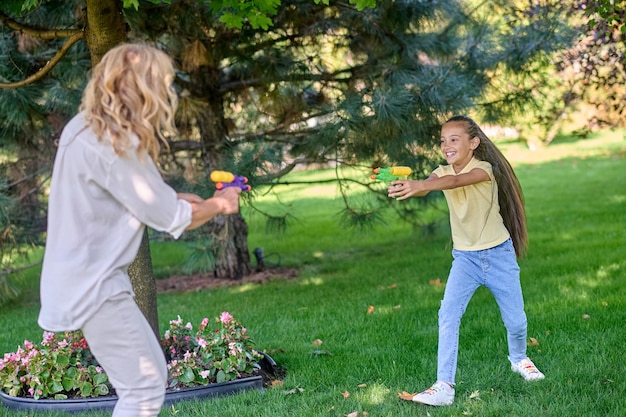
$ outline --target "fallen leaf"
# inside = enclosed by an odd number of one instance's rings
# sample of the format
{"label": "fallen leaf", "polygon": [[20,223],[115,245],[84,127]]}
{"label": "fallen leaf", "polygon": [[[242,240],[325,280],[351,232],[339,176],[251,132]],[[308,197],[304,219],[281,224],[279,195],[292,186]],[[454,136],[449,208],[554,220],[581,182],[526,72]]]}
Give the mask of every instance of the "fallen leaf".
{"label": "fallen leaf", "polygon": [[392,284],[386,287],[382,287],[381,285],[380,289],[383,290],[393,289],[397,288],[397,284],[395,283],[393,284]]}
{"label": "fallen leaf", "polygon": [[323,342],[322,340],[318,339],[314,340],[311,344],[313,346],[320,346]]}
{"label": "fallen leaf", "polygon": [[361,388],[366,388],[367,386],[367,384],[363,383],[364,384],[360,384],[356,387]]}
{"label": "fallen leaf", "polygon": [[408,401],[412,401],[413,397],[417,394],[412,394],[405,391],[398,393],[398,398]]}
{"label": "fallen leaf", "polygon": [[394,311],[396,309],[400,309],[401,307],[401,305],[395,305],[397,306],[393,306]]}
{"label": "fallen leaf", "polygon": [[476,390],[472,392],[469,397],[471,399],[480,399],[480,392],[477,390]]}
{"label": "fallen leaf", "polygon": [[583,314],[582,316],[582,320],[583,319],[587,320],[590,319],[590,315],[586,314]]}
{"label": "fallen leaf", "polygon": [[279,380],[274,380],[271,382],[271,386],[274,387],[282,387],[284,384],[284,382]]}
{"label": "fallen leaf", "polygon": [[349,414],[346,415],[346,417],[358,417],[358,412],[356,411],[354,412],[353,412]]}
{"label": "fallen leaf", "polygon": [[539,343],[536,338],[530,337],[530,341],[526,344],[529,346],[539,346]]}
{"label": "fallen leaf", "polygon": [[609,306],[608,305],[608,302],[604,301],[603,300],[601,304],[605,307]]}
{"label": "fallen leaf", "polygon": [[344,399],[348,399],[350,397],[350,393],[348,391],[344,391],[342,395],[343,395]]}
{"label": "fallen leaf", "polygon": [[440,278],[436,278],[438,279],[428,281],[430,282],[428,283],[433,286],[441,286],[442,284]]}
{"label": "fallen leaf", "polygon": [[373,308],[375,307],[371,305],[368,307],[367,314],[371,314],[373,313],[375,308]]}

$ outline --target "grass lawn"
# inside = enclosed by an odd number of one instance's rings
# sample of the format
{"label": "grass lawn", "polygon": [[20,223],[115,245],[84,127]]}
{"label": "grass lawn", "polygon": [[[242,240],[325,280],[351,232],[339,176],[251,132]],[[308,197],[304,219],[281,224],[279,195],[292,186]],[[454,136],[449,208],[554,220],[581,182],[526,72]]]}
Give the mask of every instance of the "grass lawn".
{"label": "grass lawn", "polygon": [[[447,220],[429,236],[412,230],[389,209],[387,224],[365,232],[342,229],[337,215],[342,203],[334,186],[289,187],[258,197],[257,204],[265,211],[278,214],[287,209],[297,217],[283,235],[266,234],[262,218],[248,207],[242,208],[250,231],[249,248],[263,247],[269,262],[300,269],[299,278],[195,292],[159,295],[159,314],[163,328],[179,315],[193,324],[226,310],[247,327],[258,348],[266,351],[287,371],[283,386],[210,400],[179,403],[162,411],[161,416],[221,417],[346,416],[357,411],[359,416],[528,416],[597,416],[622,417],[626,408],[626,361],[626,297],[624,293],[626,273],[626,132],[605,132],[584,140],[563,139],[532,153],[516,142],[500,145],[516,169],[526,196],[530,245],[528,257],[520,261],[529,333],[528,354],[546,375],[546,380],[529,384],[511,372],[507,357],[506,333],[491,293],[481,288],[472,300],[462,321],[455,404],[449,407],[433,408],[397,399],[399,391],[418,392],[428,387],[436,378],[437,314],[451,260]],[[5,352],[14,351],[24,340],[41,341],[41,331],[37,326],[37,271],[21,284],[25,294],[15,303],[0,310],[0,325],[3,330],[0,346]],[[155,275],[163,276],[180,271],[181,242],[153,243]],[[0,407],[0,416],[59,416],[63,413],[17,413]],[[305,178],[326,173],[298,172],[293,175]],[[89,416],[107,416],[93,411]]]}

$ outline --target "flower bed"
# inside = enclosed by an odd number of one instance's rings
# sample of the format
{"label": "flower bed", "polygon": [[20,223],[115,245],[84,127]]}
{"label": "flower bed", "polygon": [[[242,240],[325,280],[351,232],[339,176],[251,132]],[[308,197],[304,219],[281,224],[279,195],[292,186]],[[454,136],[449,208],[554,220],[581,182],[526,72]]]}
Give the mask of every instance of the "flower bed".
{"label": "flower bed", "polygon": [[[44,332],[42,341],[38,346],[26,340],[15,352],[5,354],[0,361],[0,385],[3,393],[2,398],[6,406],[10,397],[37,400],[65,400],[74,402],[101,397],[114,397],[114,392],[105,373],[92,355],[86,342],[80,331],[61,333]],[[209,319],[205,317],[195,331],[190,322],[184,324],[180,317],[169,322],[170,326],[160,341],[168,360],[169,378],[167,387],[170,400],[175,397],[169,393],[177,393],[180,398],[184,391],[192,392],[194,387],[213,386],[233,386],[236,391],[244,385],[232,382],[245,379],[254,388],[262,378],[257,374],[261,367],[259,362],[272,360],[255,350],[246,329],[226,311],[215,319],[218,328],[212,329],[208,327]],[[219,395],[221,390],[203,395],[200,388],[192,397]]]}

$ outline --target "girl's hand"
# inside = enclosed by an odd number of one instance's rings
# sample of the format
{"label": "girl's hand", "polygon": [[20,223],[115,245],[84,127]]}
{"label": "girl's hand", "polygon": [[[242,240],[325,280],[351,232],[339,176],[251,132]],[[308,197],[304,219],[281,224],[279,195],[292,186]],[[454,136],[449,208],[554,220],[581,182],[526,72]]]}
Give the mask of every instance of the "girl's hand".
{"label": "girl's hand", "polygon": [[392,182],[391,182],[388,188],[388,196],[391,198],[395,198],[398,200],[403,200],[413,196],[421,196],[428,192],[427,191],[424,186],[424,181],[408,180],[397,180]]}

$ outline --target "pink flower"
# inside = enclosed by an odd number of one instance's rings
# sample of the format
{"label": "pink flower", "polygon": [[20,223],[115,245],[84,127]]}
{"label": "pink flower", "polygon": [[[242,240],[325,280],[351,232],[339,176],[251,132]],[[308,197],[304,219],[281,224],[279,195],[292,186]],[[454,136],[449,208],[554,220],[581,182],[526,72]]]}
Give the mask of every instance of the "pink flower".
{"label": "pink flower", "polygon": [[55,334],[54,332],[43,331],[43,339],[41,344],[44,346],[45,346],[49,345],[53,340],[54,342]]}
{"label": "pink flower", "polygon": [[209,320],[208,318],[204,318],[202,321],[200,326],[202,330],[203,329],[206,328],[207,324],[208,326]]}
{"label": "pink flower", "polygon": [[198,345],[202,348],[206,348],[207,344],[206,340],[200,337],[198,337],[196,338]]}
{"label": "pink flower", "polygon": [[68,342],[65,339],[60,342],[59,341],[59,346],[60,348],[64,348],[68,346]]}
{"label": "pink flower", "polygon": [[223,324],[227,324],[233,321],[233,317],[227,312],[225,311],[223,312],[222,312],[220,316],[220,320]]}
{"label": "pink flower", "polygon": [[32,349],[34,345],[30,341],[26,340],[25,339],[23,344],[26,349],[27,350],[28,350]]}
{"label": "pink flower", "polygon": [[199,373],[202,378],[205,379],[209,377],[210,375],[210,370],[204,370]]}
{"label": "pink flower", "polygon": [[192,324],[189,322],[185,325],[185,329],[186,328],[190,330],[194,329],[193,328]]}

